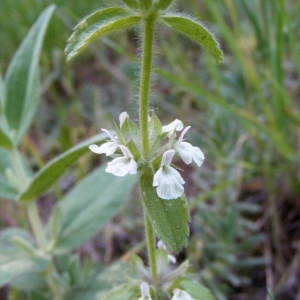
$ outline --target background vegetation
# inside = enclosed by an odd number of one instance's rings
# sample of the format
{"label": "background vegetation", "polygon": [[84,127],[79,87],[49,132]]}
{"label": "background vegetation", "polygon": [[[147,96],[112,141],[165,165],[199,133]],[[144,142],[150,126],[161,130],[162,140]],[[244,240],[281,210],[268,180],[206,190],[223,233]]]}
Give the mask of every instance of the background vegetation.
{"label": "background vegetation", "polygon": [[[239,0],[200,0],[182,1],[178,0],[177,10],[191,11],[216,34],[225,53],[225,62],[219,66],[196,46],[180,36],[172,35],[166,29],[157,36],[156,65],[152,108],[167,121],[175,116],[194,127],[193,143],[200,145],[206,155],[206,163],[199,171],[183,167],[188,178],[188,192],[193,215],[189,248],[180,254],[180,261],[188,256],[199,279],[211,288],[218,299],[300,299],[300,188],[299,175],[300,115],[299,108],[300,86],[300,45],[299,26],[300,2],[291,0]],[[12,55],[43,8],[52,2],[58,6],[48,31],[42,57],[43,101],[38,114],[23,147],[29,161],[38,161],[36,168],[43,166],[48,159],[97,132],[101,127],[110,128],[111,117],[116,118],[121,111],[126,110],[137,116],[136,89],[131,89],[132,84],[137,87],[139,39],[135,31],[118,34],[95,45],[73,64],[66,65],[63,50],[73,24],[90,11],[108,3],[100,0],[78,1],[0,0],[0,69],[3,74]],[[83,263],[95,261],[102,265],[109,263],[131,251],[143,253],[143,245],[139,243],[143,234],[137,201],[134,195],[125,209],[91,240],[78,250]],[[58,185],[38,203],[45,222],[57,197],[68,190],[78,179],[102,162],[88,153]],[[26,225],[22,206],[2,199],[0,203],[0,227]]]}

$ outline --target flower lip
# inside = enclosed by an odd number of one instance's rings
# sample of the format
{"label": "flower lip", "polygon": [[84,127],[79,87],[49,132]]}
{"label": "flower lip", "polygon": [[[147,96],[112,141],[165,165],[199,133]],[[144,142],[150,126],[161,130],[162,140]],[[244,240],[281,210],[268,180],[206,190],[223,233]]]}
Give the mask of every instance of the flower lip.
{"label": "flower lip", "polygon": [[185,182],[178,171],[174,168],[170,166],[175,152],[174,150],[167,150],[163,155],[160,167],[154,175],[153,180],[153,187],[156,187],[156,191],[158,195],[161,199],[171,200],[172,199],[176,199],[182,196],[184,192],[183,185]]}
{"label": "flower lip", "polygon": [[108,163],[106,168],[105,171],[112,174],[116,176],[124,176],[128,174],[132,174],[133,175],[137,173],[137,164],[133,157],[133,156],[128,148],[122,145],[119,146],[123,154],[123,156],[115,158],[110,162]]}

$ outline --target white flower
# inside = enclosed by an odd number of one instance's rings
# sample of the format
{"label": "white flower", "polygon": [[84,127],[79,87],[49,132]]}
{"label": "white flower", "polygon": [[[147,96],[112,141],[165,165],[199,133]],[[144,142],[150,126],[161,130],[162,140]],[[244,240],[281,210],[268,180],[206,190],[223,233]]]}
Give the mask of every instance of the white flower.
{"label": "white flower", "polygon": [[183,121],[181,121],[177,119],[176,119],[169,124],[162,127],[162,133],[168,133],[169,136],[175,133],[175,131],[180,131],[182,130],[184,126],[182,122]]}
{"label": "white flower", "polygon": [[175,289],[174,292],[174,294],[171,300],[196,300],[189,295],[191,294],[189,294],[185,291],[179,289]]}
{"label": "white flower", "polygon": [[173,264],[176,264],[177,261],[175,256],[171,254],[168,254],[168,261]]}
{"label": "white flower", "polygon": [[175,145],[175,149],[181,158],[186,164],[191,164],[193,160],[199,167],[202,165],[205,158],[203,153],[199,147],[196,147],[189,143],[184,141],[184,136],[186,133],[191,127],[187,126],[182,132],[178,140]]}
{"label": "white flower", "polygon": [[116,152],[119,146],[118,137],[113,135],[111,132],[105,129],[102,129],[102,131],[106,133],[109,136],[110,140],[111,141],[108,141],[99,146],[95,144],[90,145],[89,148],[91,151],[97,154],[104,154],[107,156],[109,156]]}
{"label": "white flower", "polygon": [[105,170],[108,173],[110,173],[116,176],[124,176],[128,174],[136,174],[137,172],[137,164],[133,156],[128,148],[122,145],[119,146],[123,154],[123,156],[114,159],[110,162],[108,164]]}
{"label": "white flower", "polygon": [[176,150],[167,150],[163,155],[160,167],[154,175],[153,181],[153,185],[156,189],[157,193],[160,198],[168,200],[172,199],[176,199],[183,195],[184,191],[183,185],[185,182],[178,171],[174,168],[170,166],[172,160]]}
{"label": "white flower", "polygon": [[152,298],[150,294],[150,287],[148,283],[144,282],[140,285],[141,295],[141,297],[137,300],[152,300]]}
{"label": "white flower", "polygon": [[119,115],[119,119],[120,127],[120,129],[128,118],[129,120],[129,116],[127,112],[123,112]]}

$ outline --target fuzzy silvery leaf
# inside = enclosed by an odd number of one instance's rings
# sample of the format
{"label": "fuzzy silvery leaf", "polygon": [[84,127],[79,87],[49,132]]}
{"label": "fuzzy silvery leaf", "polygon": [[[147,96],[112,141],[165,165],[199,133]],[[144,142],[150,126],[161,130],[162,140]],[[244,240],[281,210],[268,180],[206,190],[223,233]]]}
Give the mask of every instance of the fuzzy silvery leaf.
{"label": "fuzzy silvery leaf", "polygon": [[28,186],[23,192],[20,196],[20,199],[24,201],[32,201],[42,195],[45,191],[51,187],[54,182],[59,179],[68,168],[84,154],[88,151],[88,146],[93,143],[98,143],[103,141],[107,137],[103,134],[100,134],[79,144],[63,153],[59,156],[55,158],[48,163],[33,177]]}
{"label": "fuzzy silvery leaf", "polygon": [[[1,248],[0,259],[0,287],[8,283],[13,286],[23,290],[30,290],[39,287],[41,281],[38,277],[42,278],[40,272],[44,271],[48,264],[42,264],[35,260],[17,247],[14,242],[14,239],[21,238],[29,242],[33,240],[29,233],[21,229],[14,228],[12,229],[7,229],[1,232],[0,239]],[[30,281],[31,278],[35,281]]]}
{"label": "fuzzy silvery leaf", "polygon": [[5,114],[9,127],[16,132],[13,142],[17,145],[29,126],[35,113],[40,101],[39,63],[39,60],[43,42],[47,27],[54,10],[54,6],[51,6],[44,10],[29,32],[14,56],[9,66],[5,77],[6,93],[6,97],[4,107]]}
{"label": "fuzzy silvery leaf", "polygon": [[163,10],[167,9],[172,3],[173,2],[175,1],[173,0],[159,0],[159,2],[158,7]]}
{"label": "fuzzy silvery leaf", "polygon": [[138,0],[123,0],[124,3],[129,7],[135,9],[139,8],[139,5]]}
{"label": "fuzzy silvery leaf", "polygon": [[166,24],[172,28],[185,35],[202,46],[210,53],[214,56],[217,62],[222,62],[223,58],[223,53],[217,41],[214,36],[204,25],[197,21],[185,15],[179,14],[168,14],[161,17],[161,20]]}
{"label": "fuzzy silvery leaf", "polygon": [[67,56],[67,60],[70,60],[81,53],[85,48],[98,38],[116,31],[123,30],[130,27],[134,25],[140,21],[140,17],[130,14],[130,12],[124,8],[120,7],[111,7],[95,11],[91,14],[83,19],[80,23],[75,26],[73,33],[68,40],[65,52]]}
{"label": "fuzzy silvery leaf", "polygon": [[189,232],[189,226],[188,224],[190,219],[188,205],[186,200],[184,197],[170,200],[165,200],[158,197],[155,189],[151,184],[153,177],[152,169],[144,168],[141,172],[140,182],[143,200],[145,205],[147,215],[148,215],[153,225],[158,238],[163,241],[170,251],[178,252],[186,245]]}
{"label": "fuzzy silvery leaf", "polygon": [[190,279],[185,279],[181,281],[180,282],[180,288],[188,293],[192,298],[196,299],[215,300],[215,298],[210,291],[210,290],[203,285],[195,281],[189,280]]}
{"label": "fuzzy silvery leaf", "polygon": [[136,176],[116,177],[106,173],[104,169],[101,167],[83,179],[60,201],[55,210],[55,215],[52,216],[48,226],[50,231],[56,221],[60,224],[54,226],[57,227],[54,237],[57,251],[69,251],[81,245],[94,235],[114,216],[120,211],[123,205],[127,200],[136,181]]}

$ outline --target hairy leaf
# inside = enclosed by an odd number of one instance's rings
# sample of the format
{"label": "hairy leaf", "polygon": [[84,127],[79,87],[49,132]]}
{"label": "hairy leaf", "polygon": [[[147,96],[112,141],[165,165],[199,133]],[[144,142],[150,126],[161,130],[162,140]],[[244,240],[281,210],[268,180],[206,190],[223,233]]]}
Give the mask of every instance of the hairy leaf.
{"label": "hairy leaf", "polygon": [[184,15],[178,14],[169,14],[165,15],[160,19],[164,20],[162,21],[172,28],[182,33],[188,37],[192,40],[200,44],[201,45],[214,56],[217,62],[222,62],[223,58],[223,53],[219,45],[214,36],[211,32],[206,29],[204,25],[197,21]]}
{"label": "hairy leaf", "polygon": [[44,166],[32,179],[29,185],[25,190],[20,196],[20,199],[26,201],[32,201],[41,196],[43,192],[50,188],[53,183],[60,178],[67,169],[85,153],[86,153],[90,144],[97,143],[102,141],[106,138],[104,134],[100,134],[79,144],[57,157]]}
{"label": "hairy leaf", "polygon": [[14,143],[17,144],[20,140],[28,128],[31,122],[40,101],[39,65],[39,59],[44,38],[47,27],[54,10],[54,6],[49,6],[40,16],[32,27],[30,31],[15,54],[9,66],[5,79],[6,86],[5,113],[8,124],[11,129],[15,131],[15,136]]}
{"label": "hairy leaf", "polygon": [[174,0],[160,0],[158,6],[160,9],[164,10],[168,8]]}
{"label": "hairy leaf", "polygon": [[67,56],[67,60],[70,60],[81,53],[84,49],[96,39],[112,32],[125,29],[134,25],[140,20],[140,16],[130,15],[129,11],[121,7],[112,7],[96,11],[85,18],[76,26],[75,26],[73,34],[69,37],[68,43],[66,47],[65,52]]}
{"label": "hairy leaf", "polygon": [[[99,231],[115,214],[119,212],[123,205],[127,200],[134,184],[136,180],[135,176],[116,177],[105,172],[104,168],[101,167],[85,178],[72,189],[58,205],[56,211],[60,216],[60,227],[57,244],[57,249],[70,250],[81,245]],[[55,221],[53,216],[51,222]]]}
{"label": "hairy leaf", "polygon": [[189,232],[189,211],[187,202],[185,198],[182,198],[170,200],[165,200],[161,199],[157,196],[156,191],[152,186],[153,176],[151,169],[143,169],[140,181],[142,191],[142,195],[147,214],[151,220],[157,235],[167,246],[172,251],[178,252],[186,245]]}
{"label": "hairy leaf", "polygon": [[206,300],[213,300],[215,299],[210,290],[201,284],[191,280],[185,279],[180,282],[180,287],[191,295],[193,299]]}

